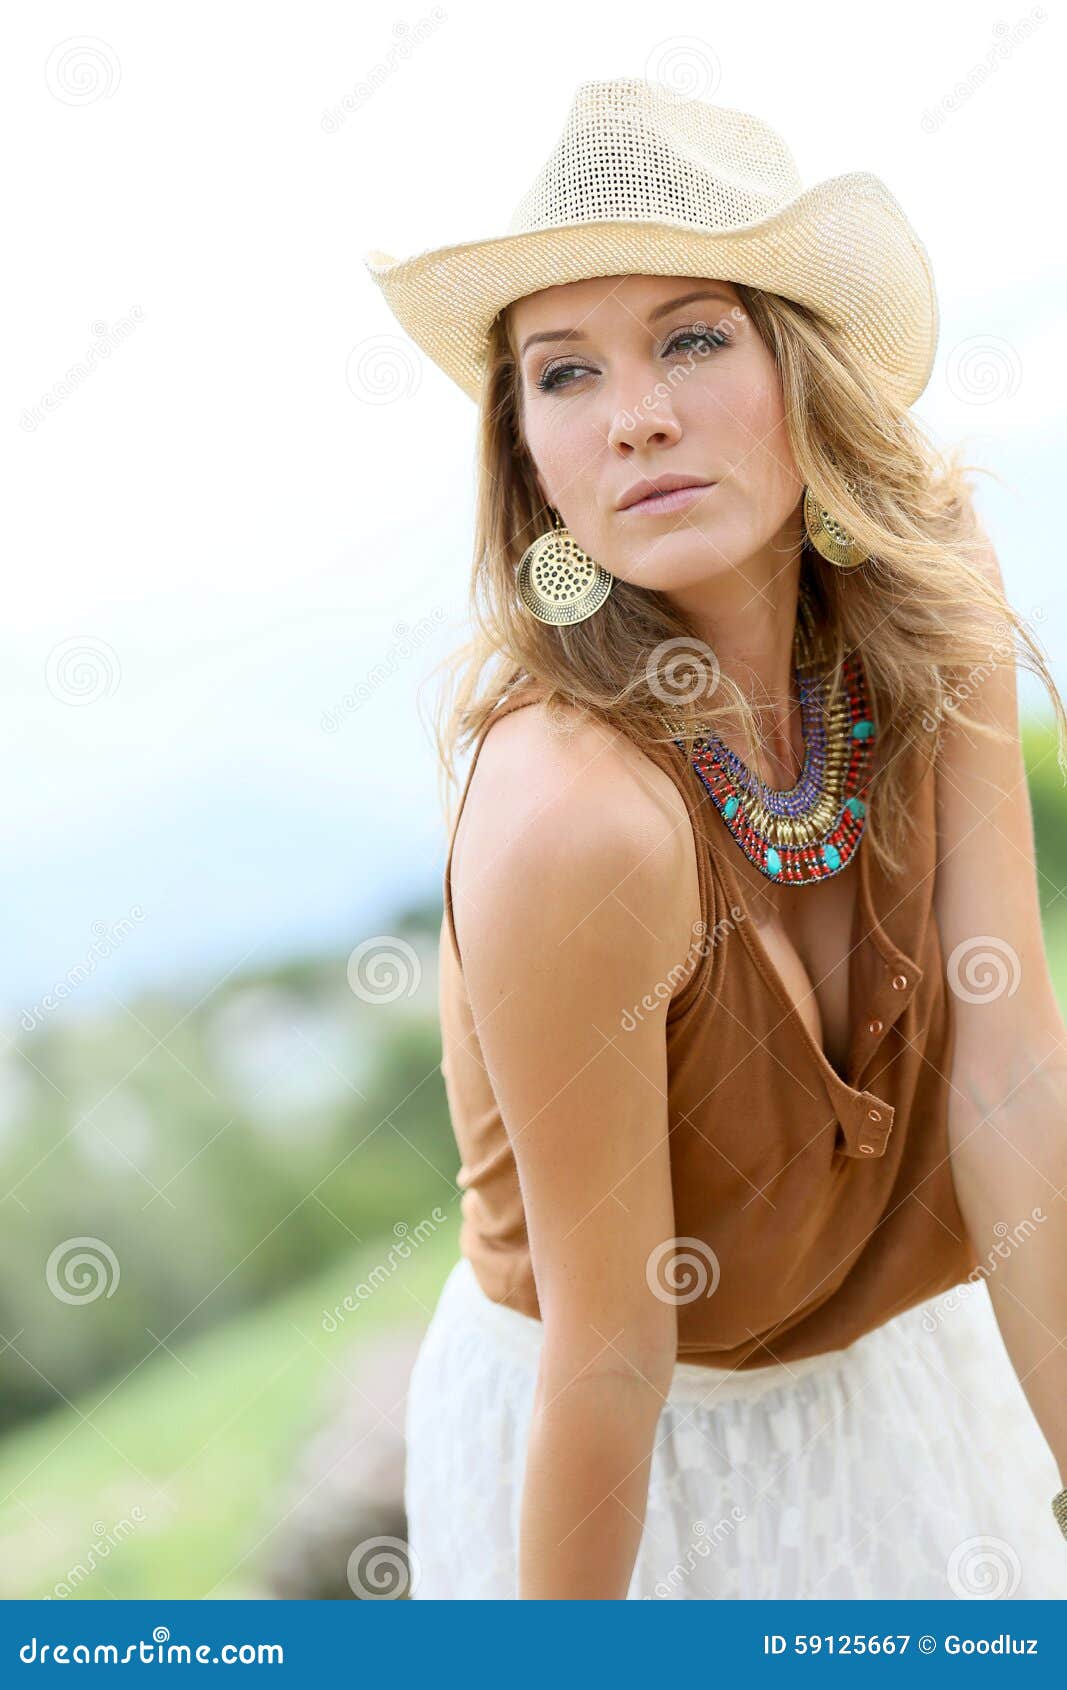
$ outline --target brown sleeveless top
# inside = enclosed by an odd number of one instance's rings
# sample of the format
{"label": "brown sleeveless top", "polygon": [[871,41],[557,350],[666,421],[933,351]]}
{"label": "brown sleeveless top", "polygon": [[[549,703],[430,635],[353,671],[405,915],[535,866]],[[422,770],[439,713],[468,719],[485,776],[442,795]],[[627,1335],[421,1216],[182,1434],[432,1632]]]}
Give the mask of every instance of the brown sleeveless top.
{"label": "brown sleeveless top", "polygon": [[[849,1005],[855,1020],[843,1079],[800,1016],[746,912],[733,856],[739,849],[682,748],[654,745],[645,752],[673,778],[688,807],[696,842],[702,934],[693,971],[670,1001],[666,1015],[669,1139],[676,1236],[712,1250],[720,1268],[714,1293],[677,1303],[679,1361],[725,1368],[754,1368],[841,1348],[898,1313],[962,1282],[977,1263],[955,1196],[946,1127],[955,1025],[932,903],[936,862],[935,765],[922,746],[915,747],[912,804],[917,824],[900,876],[888,878],[862,838],[849,973]],[[460,1164],[461,1247],[487,1297],[540,1319],[516,1164],[481,1054],[465,987],[452,918],[450,873],[455,832],[485,734],[498,717],[542,695],[529,687],[505,700],[482,730],[472,756],[448,843],[439,970],[443,1073]]]}

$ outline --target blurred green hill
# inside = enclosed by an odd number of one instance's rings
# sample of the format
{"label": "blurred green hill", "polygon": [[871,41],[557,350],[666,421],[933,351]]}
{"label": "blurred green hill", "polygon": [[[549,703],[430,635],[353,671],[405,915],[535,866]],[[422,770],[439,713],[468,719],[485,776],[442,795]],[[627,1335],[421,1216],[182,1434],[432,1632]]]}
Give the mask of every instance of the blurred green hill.
{"label": "blurred green hill", "polygon": [[452,1224],[440,1227],[335,1330],[328,1317],[379,1266],[380,1251],[353,1251],[260,1307],[154,1355],[120,1385],[51,1411],[7,1437],[0,1449],[0,1601],[18,1597],[63,1599],[240,1598],[272,1595],[263,1585],[282,1534],[293,1527],[278,1499],[303,1447],[328,1412],[330,1392],[347,1385],[360,1392],[360,1353],[387,1331],[421,1333],[458,1248],[455,1210]]}
{"label": "blurred green hill", "polygon": [[435,1205],[452,1217],[458,1160],[447,1119],[436,1012],[437,912],[405,916],[356,960],[331,956],[206,984],[192,1002],[161,991],[76,1019],[71,1010],[18,1039],[5,1058],[15,1101],[0,1139],[0,1175],[7,1198],[0,1244],[0,1432],[134,1370],[165,1345],[176,1351],[204,1332],[274,1299],[368,1242],[421,1223]]}

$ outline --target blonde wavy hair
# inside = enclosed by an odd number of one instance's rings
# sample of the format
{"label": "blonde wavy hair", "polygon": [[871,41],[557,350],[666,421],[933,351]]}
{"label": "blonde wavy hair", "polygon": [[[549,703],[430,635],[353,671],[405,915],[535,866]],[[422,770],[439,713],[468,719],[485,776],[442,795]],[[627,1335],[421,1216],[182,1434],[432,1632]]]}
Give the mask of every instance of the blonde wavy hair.
{"label": "blonde wavy hair", "polygon": [[[862,568],[848,572],[826,562],[804,541],[800,587],[809,594],[832,690],[841,686],[844,656],[856,648],[862,655],[878,737],[866,822],[873,848],[890,872],[897,872],[910,825],[903,749],[919,741],[935,756],[946,716],[982,734],[998,732],[967,709],[966,698],[998,662],[1017,662],[1039,677],[1051,695],[1058,725],[1060,768],[1066,771],[1067,714],[1040,645],[991,577],[968,471],[992,472],[939,451],[909,413],[891,406],[831,327],[818,314],[781,296],[735,284],[739,300],[777,363],[794,462],[802,480],[870,556]],[[706,660],[707,648],[686,617],[661,593],[617,579],[603,606],[587,620],[565,627],[545,626],[524,608],[516,590],[516,567],[529,542],[553,523],[540,494],[522,423],[522,377],[508,309],[493,322],[480,409],[475,544],[469,603],[472,637],[443,661],[446,676],[433,722],[446,815],[460,785],[454,761],[477,737],[504,696],[532,685],[543,690],[545,710],[564,732],[575,708],[625,734],[644,750],[671,744],[665,712],[689,750],[701,728],[741,727],[750,764],[761,741],[757,713],[737,683],[718,671],[710,700],[702,688],[685,687],[669,706],[656,662],[666,646],[675,673],[680,642],[691,641],[695,664]]]}

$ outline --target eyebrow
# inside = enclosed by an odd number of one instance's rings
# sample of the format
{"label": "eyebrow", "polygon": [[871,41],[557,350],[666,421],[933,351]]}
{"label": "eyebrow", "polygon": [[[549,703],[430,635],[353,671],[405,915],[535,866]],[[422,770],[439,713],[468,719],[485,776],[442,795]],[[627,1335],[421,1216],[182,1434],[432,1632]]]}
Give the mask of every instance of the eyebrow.
{"label": "eyebrow", "polygon": [[[660,304],[648,314],[647,323],[654,323],[684,305],[703,299],[717,298],[731,304],[737,303],[725,289],[713,286],[697,290]],[[567,329],[534,333],[526,338],[520,349],[521,358],[533,344],[549,341],[580,341],[588,338],[581,329]]]}

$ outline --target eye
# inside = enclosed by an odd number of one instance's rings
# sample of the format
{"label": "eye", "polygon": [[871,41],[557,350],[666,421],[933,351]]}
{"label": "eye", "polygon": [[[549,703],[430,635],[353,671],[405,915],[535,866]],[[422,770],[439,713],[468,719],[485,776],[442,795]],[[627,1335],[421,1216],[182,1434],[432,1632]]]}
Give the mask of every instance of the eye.
{"label": "eye", "polygon": [[580,374],[589,372],[580,366],[573,364],[559,364],[547,366],[535,383],[536,387],[542,391],[549,392],[556,390],[562,386],[571,385],[571,383],[561,382],[558,378],[570,371],[576,371]]}
{"label": "eye", "polygon": [[693,328],[680,330],[668,341],[668,350],[674,350],[685,340],[693,341],[701,345],[705,352],[726,345],[729,337],[722,331]]}
{"label": "eye", "polygon": [[[723,330],[694,327],[677,330],[668,340],[665,349],[666,354],[674,352],[686,341],[697,343],[702,356],[729,343],[729,337]],[[574,383],[558,379],[572,372],[578,377],[589,372],[588,368],[574,363],[561,362],[547,365],[534,385],[542,391],[551,393]]]}

